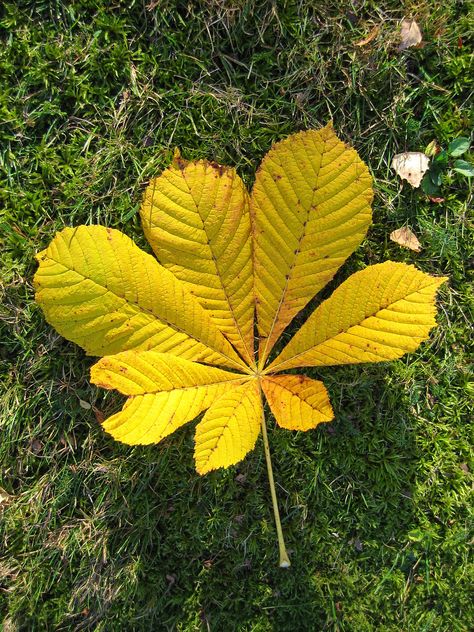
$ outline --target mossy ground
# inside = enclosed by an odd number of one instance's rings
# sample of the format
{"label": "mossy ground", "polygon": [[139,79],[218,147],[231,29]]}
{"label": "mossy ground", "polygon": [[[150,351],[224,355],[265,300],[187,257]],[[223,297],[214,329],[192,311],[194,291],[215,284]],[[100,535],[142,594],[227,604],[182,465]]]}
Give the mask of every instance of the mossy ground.
{"label": "mossy ground", "polygon": [[[448,175],[443,182],[444,203],[436,204],[398,180],[388,165],[396,152],[422,149],[435,137],[441,145],[472,130],[473,59],[468,37],[473,31],[472,2],[391,2],[210,0],[205,2],[71,0],[6,1],[0,6],[0,94],[1,434],[0,615],[5,631],[85,630],[274,631],[298,630],[456,632],[472,629],[469,496],[473,487],[469,417],[473,392],[468,360],[473,292],[467,272],[472,253],[472,186],[466,178]],[[426,272],[450,276],[440,293],[439,327],[418,352],[393,363],[309,371],[327,384],[336,413],[335,422],[310,433],[275,432],[270,418],[270,438],[285,533],[293,564],[288,571],[278,569],[276,540],[262,444],[238,466],[200,478],[192,462],[193,427],[186,427],[156,447],[126,448],[102,433],[91,406],[105,414],[117,408],[118,398],[88,384],[88,369],[93,361],[49,328],[33,298],[34,256],[62,226],[97,222],[119,228],[144,245],[137,212],[146,181],[167,165],[176,146],[186,158],[208,158],[236,167],[250,186],[257,164],[273,142],[299,129],[321,126],[330,119],[341,136],[357,149],[376,177],[375,222],[364,243],[337,276],[337,282],[364,265],[390,259],[415,263]],[[399,20],[415,16],[424,34],[424,47],[397,52]],[[401,249],[387,238],[390,231],[409,224],[424,245],[420,254]],[[355,45],[378,23],[379,35],[366,46]]]}

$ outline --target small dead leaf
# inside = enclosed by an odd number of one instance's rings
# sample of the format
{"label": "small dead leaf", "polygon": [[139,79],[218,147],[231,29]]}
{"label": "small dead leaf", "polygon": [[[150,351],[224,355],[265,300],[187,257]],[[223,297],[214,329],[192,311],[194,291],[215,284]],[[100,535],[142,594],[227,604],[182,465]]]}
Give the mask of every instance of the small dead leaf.
{"label": "small dead leaf", "polygon": [[433,203],[439,204],[444,202],[445,200],[445,198],[441,197],[435,197],[429,196],[429,200]]}
{"label": "small dead leaf", "polygon": [[377,26],[374,26],[366,37],[355,43],[355,46],[361,47],[366,45],[373,41],[378,34],[380,29],[380,25],[375,25]]}
{"label": "small dead leaf", "polygon": [[394,231],[390,235],[390,239],[401,246],[407,248],[416,252],[420,252],[421,248],[421,245],[415,234],[407,227],[403,227]]}
{"label": "small dead leaf", "polygon": [[406,180],[415,188],[419,187],[422,179],[429,166],[429,158],[423,152],[404,152],[393,157],[392,163],[392,167],[401,178]]}
{"label": "small dead leaf", "polygon": [[19,628],[16,622],[11,618],[5,618],[2,623],[3,627],[2,628],[3,632],[18,632]]}
{"label": "small dead leaf", "polygon": [[468,467],[467,463],[461,463],[460,466],[460,468],[464,473],[469,474],[470,472],[469,465]]}
{"label": "small dead leaf", "polygon": [[13,498],[7,491],[0,487],[0,508],[6,506],[10,503]]}
{"label": "small dead leaf", "polygon": [[410,47],[417,46],[422,42],[422,35],[419,27],[415,20],[408,20],[404,19],[401,24],[401,28],[400,35],[401,42],[398,47],[398,51],[402,51]]}
{"label": "small dead leaf", "polygon": [[79,398],[79,403],[80,407],[86,410],[90,410],[92,406],[91,405],[90,403],[84,400],[80,399]]}

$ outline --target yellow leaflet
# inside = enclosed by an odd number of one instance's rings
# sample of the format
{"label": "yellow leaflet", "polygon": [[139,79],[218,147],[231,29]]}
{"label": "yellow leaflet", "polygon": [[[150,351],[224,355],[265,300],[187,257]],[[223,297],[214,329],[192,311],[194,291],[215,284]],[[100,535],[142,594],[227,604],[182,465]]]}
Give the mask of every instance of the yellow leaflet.
{"label": "yellow leaflet", "polygon": [[91,381],[96,384],[105,388],[119,390],[122,394],[133,395],[126,402],[122,411],[109,418],[102,424],[105,430],[115,439],[130,445],[156,443],[184,424],[192,420],[221,396],[250,378],[216,368],[202,365],[177,357],[152,351],[139,352],[129,351],[112,356],[103,358],[91,368]]}
{"label": "yellow leaflet", "polygon": [[313,366],[376,362],[396,359],[408,352],[415,350],[422,341],[428,338],[429,331],[436,325],[435,295],[438,288],[447,278],[430,276],[419,271],[414,266],[388,261],[381,264],[371,266],[354,274],[337,289],[332,296],[321,304],[295,335],[282,352],[270,366],[268,371],[279,371],[302,366]]}
{"label": "yellow leaflet", "polygon": [[76,228],[67,228],[57,234],[47,249],[37,255],[40,264],[35,276],[36,299],[45,313],[46,319],[66,338],[80,345],[91,355],[108,355],[129,349],[153,349],[190,359],[241,368],[243,364],[231,346],[213,323],[209,316],[184,285],[152,257],[142,251],[125,235],[119,231],[99,226],[80,226]]}
{"label": "yellow leaflet", "polygon": [[319,423],[331,421],[334,416],[326,388],[322,382],[314,380],[302,375],[275,375],[262,378],[261,384],[271,410],[279,426],[291,430],[307,430],[315,428]]}
{"label": "yellow leaflet", "polygon": [[91,382],[106,389],[114,389],[126,395],[136,395],[211,385],[215,383],[241,380],[244,376],[217,368],[207,366],[168,354],[154,351],[138,351],[132,350],[102,358],[91,369]]}
{"label": "yellow leaflet", "polygon": [[371,222],[372,180],[366,167],[354,150],[347,147],[335,135],[331,124],[322,129],[303,132],[289,137],[273,146],[263,160],[257,174],[251,197],[252,228],[254,240],[254,265],[257,318],[260,341],[260,362],[262,366],[275,342],[287,325],[312,297],[328,283],[345,260],[361,242]]}
{"label": "yellow leaflet", "polygon": [[242,460],[249,451],[253,449],[260,431],[263,408],[260,389],[257,378],[238,386],[221,397],[210,407],[197,427],[195,439],[195,460],[198,473],[203,474],[215,469],[232,465]]}
{"label": "yellow leaflet", "polygon": [[214,322],[249,364],[253,363],[254,322],[253,280],[250,234],[249,198],[244,185],[235,170],[204,161],[187,163],[178,157],[159,177],[152,180],[146,191],[140,213],[145,234],[161,263],[188,286],[196,298],[211,315]]}

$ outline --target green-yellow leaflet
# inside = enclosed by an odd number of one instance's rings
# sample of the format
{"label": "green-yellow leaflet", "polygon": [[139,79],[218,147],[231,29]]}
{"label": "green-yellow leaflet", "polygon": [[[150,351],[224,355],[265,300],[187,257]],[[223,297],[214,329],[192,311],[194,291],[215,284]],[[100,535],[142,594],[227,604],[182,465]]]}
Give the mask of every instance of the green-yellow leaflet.
{"label": "green-yellow leaflet", "polygon": [[279,371],[309,366],[388,361],[415,350],[435,325],[435,293],[445,277],[432,277],[404,263],[387,262],[367,267],[343,282],[330,298],[322,302],[276,358],[271,357],[273,347],[291,320],[329,281],[363,239],[371,222],[372,179],[356,152],[338,139],[330,124],[323,129],[300,132],[274,145],[263,159],[250,196],[235,170],[205,161],[186,162],[178,155],[162,174],[151,181],[145,193],[141,213],[143,228],[157,258],[145,253],[121,232],[100,226],[65,227],[37,257],[40,265],[35,276],[36,298],[49,322],[64,336],[80,345],[91,355],[103,356],[90,370],[93,383],[129,396],[122,410],[102,423],[113,438],[131,445],[156,443],[207,409],[195,434],[195,461],[199,474],[238,463],[254,446],[262,429],[280,547],[280,565],[288,566],[275,495],[263,409],[264,394],[279,427],[306,431],[334,418],[325,385],[302,374],[283,374]]}

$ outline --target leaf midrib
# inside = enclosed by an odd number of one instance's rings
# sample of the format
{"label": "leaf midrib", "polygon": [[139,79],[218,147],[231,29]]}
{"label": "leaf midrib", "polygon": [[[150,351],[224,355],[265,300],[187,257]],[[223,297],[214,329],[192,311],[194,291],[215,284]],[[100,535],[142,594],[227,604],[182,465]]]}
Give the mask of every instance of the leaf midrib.
{"label": "leaf midrib", "polygon": [[[240,326],[235,316],[233,306],[230,300],[227,289],[223,282],[222,276],[220,272],[210,239],[205,228],[204,220],[200,212],[200,206],[193,194],[187,179],[185,171],[183,171],[183,178],[188,190],[190,196],[196,208],[196,212],[201,222],[202,230],[205,236],[207,245],[211,254],[216,274],[219,280],[221,288],[224,294],[234,324],[249,360],[251,361],[253,356],[249,351]],[[248,194],[247,190],[243,184],[244,194]],[[216,187],[216,197],[214,203],[217,198],[218,187]],[[211,169],[215,169],[209,163],[208,165]],[[234,174],[238,177],[237,173]]]}
{"label": "leaf midrib", "polygon": [[296,261],[300,252],[301,244],[306,234],[306,229],[314,200],[316,192],[318,188],[319,177],[324,154],[327,152],[327,138],[323,142],[323,149],[321,152],[321,161],[316,175],[316,179],[311,198],[311,203],[307,211],[306,217],[301,234],[298,240],[297,247],[298,254],[295,254],[292,264],[286,276],[285,283],[278,306],[277,308],[265,342],[265,346],[263,350],[261,360],[262,364],[266,363],[270,350],[268,349],[269,341],[273,334],[283,303],[284,302],[292,274],[296,267]]}

